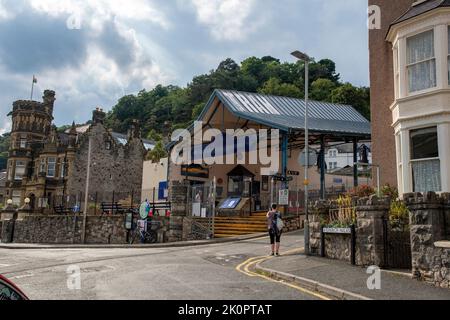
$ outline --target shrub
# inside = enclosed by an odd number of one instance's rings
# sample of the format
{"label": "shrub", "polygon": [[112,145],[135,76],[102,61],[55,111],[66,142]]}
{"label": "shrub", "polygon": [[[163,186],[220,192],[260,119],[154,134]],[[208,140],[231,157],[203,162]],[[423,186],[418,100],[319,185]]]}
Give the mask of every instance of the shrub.
{"label": "shrub", "polygon": [[362,185],[352,189],[349,191],[349,195],[352,197],[356,197],[361,198],[370,196],[376,193],[373,187],[366,185]]}
{"label": "shrub", "polygon": [[394,200],[398,199],[399,196],[398,189],[387,184],[381,188],[381,193],[383,196],[387,196]]}

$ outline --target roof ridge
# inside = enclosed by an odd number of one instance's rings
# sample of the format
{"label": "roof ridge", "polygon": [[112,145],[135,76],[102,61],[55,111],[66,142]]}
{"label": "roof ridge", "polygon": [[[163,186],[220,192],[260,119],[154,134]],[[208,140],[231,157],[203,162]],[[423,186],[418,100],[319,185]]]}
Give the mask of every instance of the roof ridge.
{"label": "roof ridge", "polygon": [[[296,100],[305,102],[304,101],[305,99],[286,96],[281,96],[277,95],[260,93],[256,92],[243,91],[231,89],[216,89],[213,91],[225,92],[229,92],[244,93],[253,95],[257,95],[267,97],[280,98],[284,98]],[[326,101],[321,101],[312,99],[308,99],[309,102],[314,102],[331,105],[339,106],[343,106],[355,108],[351,105],[347,104],[330,102]]]}

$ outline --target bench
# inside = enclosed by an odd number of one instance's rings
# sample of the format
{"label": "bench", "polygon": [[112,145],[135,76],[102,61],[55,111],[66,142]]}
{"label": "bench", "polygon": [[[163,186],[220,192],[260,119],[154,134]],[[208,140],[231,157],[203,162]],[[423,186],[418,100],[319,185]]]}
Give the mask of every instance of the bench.
{"label": "bench", "polygon": [[55,214],[67,214],[72,213],[72,210],[63,206],[64,205],[58,205],[53,207]]}
{"label": "bench", "polygon": [[164,210],[164,215],[166,215],[167,211],[171,209],[171,203],[169,202],[153,202],[155,203],[150,203],[150,208],[153,212],[153,214],[158,213],[159,216],[159,210]]}
{"label": "bench", "polygon": [[117,202],[112,203],[102,202],[101,205],[102,215],[105,214],[122,214],[128,210],[128,208],[121,207],[123,206]]}

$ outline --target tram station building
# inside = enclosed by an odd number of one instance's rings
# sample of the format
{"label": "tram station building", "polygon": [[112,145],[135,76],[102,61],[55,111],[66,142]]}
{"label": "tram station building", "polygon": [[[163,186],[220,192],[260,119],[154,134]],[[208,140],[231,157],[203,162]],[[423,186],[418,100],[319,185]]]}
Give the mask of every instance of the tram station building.
{"label": "tram station building", "polygon": [[[175,182],[184,182],[198,188],[198,193],[191,196],[205,199],[208,195],[202,194],[202,187],[214,184],[216,201],[219,208],[233,200],[243,203],[249,202],[252,210],[258,211],[267,209],[273,203],[279,203],[280,190],[290,190],[289,195],[290,207],[295,208],[301,206],[305,172],[299,157],[305,148],[305,101],[301,99],[225,90],[215,90],[198,119],[197,123],[188,128],[190,137],[194,142],[198,139],[196,133],[199,128],[204,132],[209,129],[215,129],[216,135],[206,134],[200,142],[201,146],[200,153],[207,149],[209,144],[217,140],[220,135],[224,142],[230,137],[229,129],[236,132],[232,147],[223,147],[224,159],[235,159],[232,163],[228,161],[206,165],[211,161],[200,161],[194,145],[192,146],[190,163],[181,163],[172,156],[169,161],[168,176],[169,184]],[[371,140],[371,124],[353,106],[311,101],[308,105],[309,115],[309,142],[312,154],[316,154],[309,170],[309,189],[320,198],[326,198],[328,194],[340,191],[345,192],[345,181],[351,180],[351,187],[357,186],[360,181],[366,184],[368,180],[360,178],[361,172],[370,172],[367,168],[358,164],[368,159],[364,146]],[[333,175],[327,168],[325,157],[328,148],[351,144],[353,155],[352,167],[341,172],[350,172],[350,177]],[[263,151],[279,165],[269,169],[270,165],[259,162],[250,164],[251,153]],[[174,150],[186,141],[186,137],[177,136],[168,147],[170,154],[178,154]],[[244,136],[245,149],[236,146],[239,136]],[[269,142],[265,145],[262,140],[264,132],[268,132]],[[274,129],[278,130],[278,143],[274,143],[272,139],[275,134]]]}

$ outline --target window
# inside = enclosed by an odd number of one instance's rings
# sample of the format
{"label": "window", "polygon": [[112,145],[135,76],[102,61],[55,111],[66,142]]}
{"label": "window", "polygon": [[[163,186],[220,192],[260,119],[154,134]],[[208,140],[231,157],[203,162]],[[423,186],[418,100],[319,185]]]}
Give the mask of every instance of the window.
{"label": "window", "polygon": [[20,206],[21,204],[21,191],[19,190],[13,190],[12,195],[12,201],[13,206]]}
{"label": "window", "polygon": [[47,175],[47,177],[55,177],[56,163],[56,158],[52,157],[48,158]]}
{"label": "window", "polygon": [[23,149],[27,147],[27,140],[23,138],[21,138],[20,141],[20,148]]}
{"label": "window", "polygon": [[448,81],[450,85],[450,27],[448,27]]}
{"label": "window", "polygon": [[330,150],[329,153],[329,157],[333,158],[337,157],[337,151],[335,150]]}
{"label": "window", "polygon": [[434,31],[432,30],[414,36],[407,39],[407,67],[409,86],[409,92],[414,92],[434,87],[436,86],[436,65],[434,45]]}
{"label": "window", "polygon": [[411,161],[413,180],[413,188],[415,192],[441,191],[441,184],[440,165],[438,143],[437,128],[435,127],[428,128],[410,131],[411,157]]}
{"label": "window", "polygon": [[16,161],[15,172],[15,180],[22,180],[22,178],[25,173],[25,161]]}
{"label": "window", "polygon": [[45,173],[46,171],[45,167],[46,167],[45,159],[41,159],[40,162],[39,174],[40,173]]}
{"label": "window", "polygon": [[8,181],[12,181],[13,179],[13,161],[9,161],[8,172]]}
{"label": "window", "polygon": [[23,296],[12,287],[2,281],[0,281],[0,301],[14,301],[25,300]]}
{"label": "window", "polygon": [[60,178],[64,178],[66,173],[66,166],[67,164],[65,160],[63,159],[61,159],[60,164]]}
{"label": "window", "polygon": [[394,70],[395,80],[394,84],[395,92],[395,96],[398,98],[400,95],[400,90],[399,86],[400,82],[400,76],[399,57],[399,53],[398,46],[396,46],[394,50]]}

